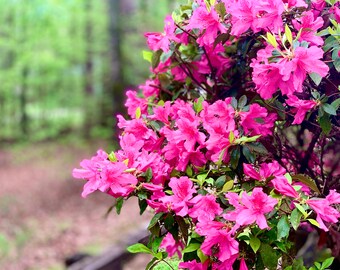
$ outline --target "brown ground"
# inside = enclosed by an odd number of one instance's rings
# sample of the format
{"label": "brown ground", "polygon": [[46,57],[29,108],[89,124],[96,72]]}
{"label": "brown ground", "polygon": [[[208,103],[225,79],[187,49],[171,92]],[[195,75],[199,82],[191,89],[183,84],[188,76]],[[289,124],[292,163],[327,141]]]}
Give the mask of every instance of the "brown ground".
{"label": "brown ground", "polygon": [[[136,201],[132,200],[127,202],[120,216],[112,212],[107,219],[102,218],[106,211],[113,202],[113,198],[101,193],[91,195],[86,199],[82,199],[80,195],[84,181],[72,179],[71,172],[73,167],[79,167],[79,162],[84,158],[88,158],[95,153],[96,149],[102,147],[106,148],[105,143],[62,143],[58,142],[16,147],[6,147],[0,150],[0,269],[12,270],[41,269],[53,270],[64,269],[62,262],[65,257],[80,251],[98,253],[121,240],[147,221],[145,217],[139,217]],[[138,264],[129,267],[135,270],[144,269],[145,259]]]}

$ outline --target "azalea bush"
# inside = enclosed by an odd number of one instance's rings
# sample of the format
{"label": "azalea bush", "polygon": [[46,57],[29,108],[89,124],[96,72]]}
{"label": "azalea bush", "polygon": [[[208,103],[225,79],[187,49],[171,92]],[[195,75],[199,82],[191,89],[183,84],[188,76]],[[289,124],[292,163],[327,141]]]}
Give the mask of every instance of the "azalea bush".
{"label": "azalea bush", "polygon": [[194,269],[327,269],[340,254],[339,210],[340,198],[340,143],[340,123],[337,112],[340,104],[339,92],[340,50],[340,15],[339,2],[334,0],[265,0],[261,1],[249,0],[190,0],[165,19],[164,33],[145,33],[150,51],[143,52],[144,58],[151,63],[151,76],[139,89],[126,91],[128,117],[117,115],[120,132],[120,149],[113,152],[98,151],[93,158],[81,161],[81,169],[74,169],[73,177],[87,180],[82,193],[84,197],[97,190],[115,198],[114,206],[119,214],[124,201],[137,196],[141,214],[151,210],[154,215],[148,227],[150,235],[148,244],[138,243],[129,247],[129,251],[151,253],[154,257],[146,269],[158,268],[160,263],[170,268]]}

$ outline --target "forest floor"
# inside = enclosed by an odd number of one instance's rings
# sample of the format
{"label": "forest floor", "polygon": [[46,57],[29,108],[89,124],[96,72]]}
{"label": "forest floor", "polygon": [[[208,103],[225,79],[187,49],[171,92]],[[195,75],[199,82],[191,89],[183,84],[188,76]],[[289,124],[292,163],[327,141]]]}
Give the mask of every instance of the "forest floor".
{"label": "forest floor", "polygon": [[[113,198],[102,194],[96,193],[83,200],[80,195],[84,181],[73,179],[71,173],[73,168],[78,167],[81,160],[92,156],[98,148],[106,148],[108,143],[102,142],[91,143],[75,141],[73,142],[54,142],[23,146],[1,147],[0,152],[0,269],[13,270],[57,270],[64,269],[63,262],[66,257],[78,252],[84,252],[92,254],[98,254],[112,245],[121,241],[135,231],[137,227],[147,222],[147,218],[139,216],[136,202],[132,200],[127,202],[120,216],[113,212],[105,219],[104,215],[113,202]],[[134,270],[143,269],[147,262],[140,258],[136,264],[129,267]]]}

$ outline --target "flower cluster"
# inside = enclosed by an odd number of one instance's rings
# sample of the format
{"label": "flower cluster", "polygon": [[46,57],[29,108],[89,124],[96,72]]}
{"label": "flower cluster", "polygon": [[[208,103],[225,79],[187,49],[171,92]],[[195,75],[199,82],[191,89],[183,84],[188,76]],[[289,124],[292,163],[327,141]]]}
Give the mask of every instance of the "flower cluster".
{"label": "flower cluster", "polygon": [[[142,213],[148,208],[155,212],[148,228],[151,232],[150,243],[139,250],[154,255],[153,266],[168,257],[177,257],[180,269],[292,269],[290,265],[296,265],[301,270],[314,264],[304,250],[330,249],[332,257],[340,257],[339,207],[340,202],[339,169],[340,158],[339,135],[340,126],[337,111],[340,105],[339,93],[340,49],[340,21],[339,2],[333,1],[240,0],[236,1],[216,0],[192,0],[165,18],[164,33],[145,33],[150,52],[144,52],[144,58],[151,63],[151,77],[136,91],[128,90],[126,105],[128,116],[118,115],[118,126],[121,130],[119,150],[109,153],[100,150],[89,160],[82,161],[80,169],[74,169],[73,177],[88,180],[84,186],[83,197],[98,190],[116,198],[119,212],[124,200],[136,195]],[[316,234],[325,233],[328,241],[315,247],[297,249],[294,240],[304,227]],[[311,269],[324,269],[331,264],[332,258],[322,258]],[[131,251],[137,252],[141,244],[137,244]]]}

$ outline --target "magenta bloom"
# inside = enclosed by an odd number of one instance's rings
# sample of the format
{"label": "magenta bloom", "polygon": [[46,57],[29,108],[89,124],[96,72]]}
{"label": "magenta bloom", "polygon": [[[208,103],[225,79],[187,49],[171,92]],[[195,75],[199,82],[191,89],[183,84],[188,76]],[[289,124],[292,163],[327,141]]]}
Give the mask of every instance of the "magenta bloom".
{"label": "magenta bloom", "polygon": [[255,171],[255,169],[249,164],[243,164],[244,171],[245,175],[249,176],[250,177],[259,181],[264,181],[268,178],[272,176],[283,176],[286,172],[286,170],[281,166],[280,166],[278,162],[274,160],[272,163],[263,163],[261,164],[259,172]]}
{"label": "magenta bloom", "polygon": [[179,269],[199,270],[207,270],[209,265],[209,261],[207,260],[206,262],[202,263],[200,263],[196,261],[180,262],[179,267]]}
{"label": "magenta bloom", "polygon": [[281,194],[290,197],[295,198],[299,197],[299,195],[292,185],[290,184],[285,176],[278,176],[273,179],[272,179],[270,183],[274,186],[275,190],[276,190]]}
{"label": "magenta bloom", "polygon": [[270,114],[268,113],[266,108],[262,107],[258,104],[251,104],[248,112],[240,112],[241,121],[240,122],[245,132],[245,134],[249,134],[251,136],[258,135],[262,135],[264,136],[272,134],[272,129],[274,125],[276,118],[275,114]]}
{"label": "magenta bloom", "polygon": [[307,41],[311,43],[313,45],[321,46],[324,42],[322,38],[322,37],[316,35],[318,29],[322,27],[324,23],[324,21],[321,17],[317,17],[314,21],[314,14],[310,11],[302,13],[302,17],[298,20],[292,20],[292,22],[296,30],[298,30],[302,29],[301,35],[300,36],[299,41]]}
{"label": "magenta bloom", "polygon": [[[203,253],[209,256],[213,256],[217,257],[220,262],[225,262],[231,267],[235,260],[237,259],[239,250],[238,248],[239,244],[231,235],[231,232],[224,230],[215,230],[215,231],[206,236],[205,240],[202,244],[201,249]],[[231,268],[222,268],[225,269],[233,269]]]}
{"label": "magenta bloom", "polygon": [[258,51],[256,60],[254,60],[250,66],[253,67],[253,80],[256,85],[256,88],[261,97],[265,99],[271,98],[279,88],[284,95],[292,95],[296,92],[302,92],[302,85],[308,73],[318,73],[322,78],[326,76],[329,70],[328,66],[320,59],[323,57],[323,51],[321,48],[314,46],[308,48],[302,47],[298,47],[292,52],[283,52],[288,55],[284,57],[278,57],[275,62],[269,62],[268,59],[272,58],[272,54],[275,49],[271,46],[267,46],[266,48]]}
{"label": "magenta bloom", "polygon": [[243,257],[240,262],[240,266],[239,270],[248,270],[248,268],[244,259]]}
{"label": "magenta bloom", "polygon": [[312,100],[302,100],[298,99],[295,95],[290,95],[286,102],[288,105],[294,107],[292,111],[295,114],[293,123],[291,124],[301,124],[305,117],[306,113],[317,105],[317,102]]}
{"label": "magenta bloom", "polygon": [[179,177],[181,178],[172,177],[169,184],[174,194],[175,195],[169,196],[168,196],[164,199],[168,202],[171,203],[171,207],[174,212],[178,215],[180,216],[184,216],[188,214],[188,205],[192,205],[192,203],[188,201],[191,200],[193,196],[194,193],[196,193],[196,189],[194,188],[193,183],[188,177]]}
{"label": "magenta bloom", "polygon": [[73,169],[73,177],[80,178],[88,180],[83,189],[82,196],[85,197],[94,191],[99,190],[103,192],[107,192],[111,195],[115,197],[125,197],[129,195],[135,188],[137,181],[136,177],[131,174],[124,172],[128,168],[124,163],[120,162],[112,162],[107,159],[108,158],[107,154],[103,150],[99,150],[96,156],[92,157],[91,160],[83,160],[80,164],[83,169]]}
{"label": "magenta bloom", "polygon": [[172,233],[167,233],[167,234],[163,239],[160,245],[160,248],[164,248],[170,257],[171,257],[175,254],[177,254],[180,259],[182,255],[181,251],[184,247],[184,244],[180,241],[176,241],[171,234]]}
{"label": "magenta bloom", "polygon": [[331,190],[329,194],[330,195],[327,195],[325,199],[311,199],[306,201],[307,204],[316,212],[317,216],[316,220],[320,224],[320,228],[324,230],[324,231],[328,231],[328,229],[324,222],[337,223],[339,220],[340,216],[340,212],[335,208],[330,205],[335,204],[339,204],[340,202],[340,194],[335,191],[336,190]]}
{"label": "magenta bloom", "polygon": [[242,193],[242,197],[238,198],[237,194],[229,192],[226,196],[232,206],[233,205],[236,209],[223,216],[228,220],[235,221],[238,226],[247,225],[251,224],[255,222],[259,227],[261,229],[269,228],[266,219],[265,215],[273,210],[275,205],[277,204],[277,200],[270,197],[262,191],[262,188],[255,188],[250,196],[245,192]]}
{"label": "magenta bloom", "polygon": [[232,1],[228,3],[228,11],[232,16],[232,29],[231,34],[238,36],[244,33],[250,28],[255,33],[261,31],[261,29],[265,29],[269,28],[272,32],[277,33],[282,27],[282,20],[281,16],[284,10],[284,6],[282,0],[265,0],[261,1],[243,0],[237,1]]}
{"label": "magenta bloom", "polygon": [[201,222],[205,222],[210,221],[214,219],[216,215],[218,215],[222,213],[222,209],[218,203],[216,202],[216,198],[212,195],[199,195],[190,201],[195,205],[189,210],[189,216],[197,219]]}
{"label": "magenta bloom", "polygon": [[213,7],[211,8],[210,13],[206,7],[204,2],[201,6],[194,10],[193,15],[189,18],[189,23],[186,27],[187,30],[198,29],[201,35],[197,40],[197,43],[202,46],[206,45],[209,46],[213,44],[218,34],[218,32],[225,33],[227,32],[227,28],[219,21],[219,16]]}

